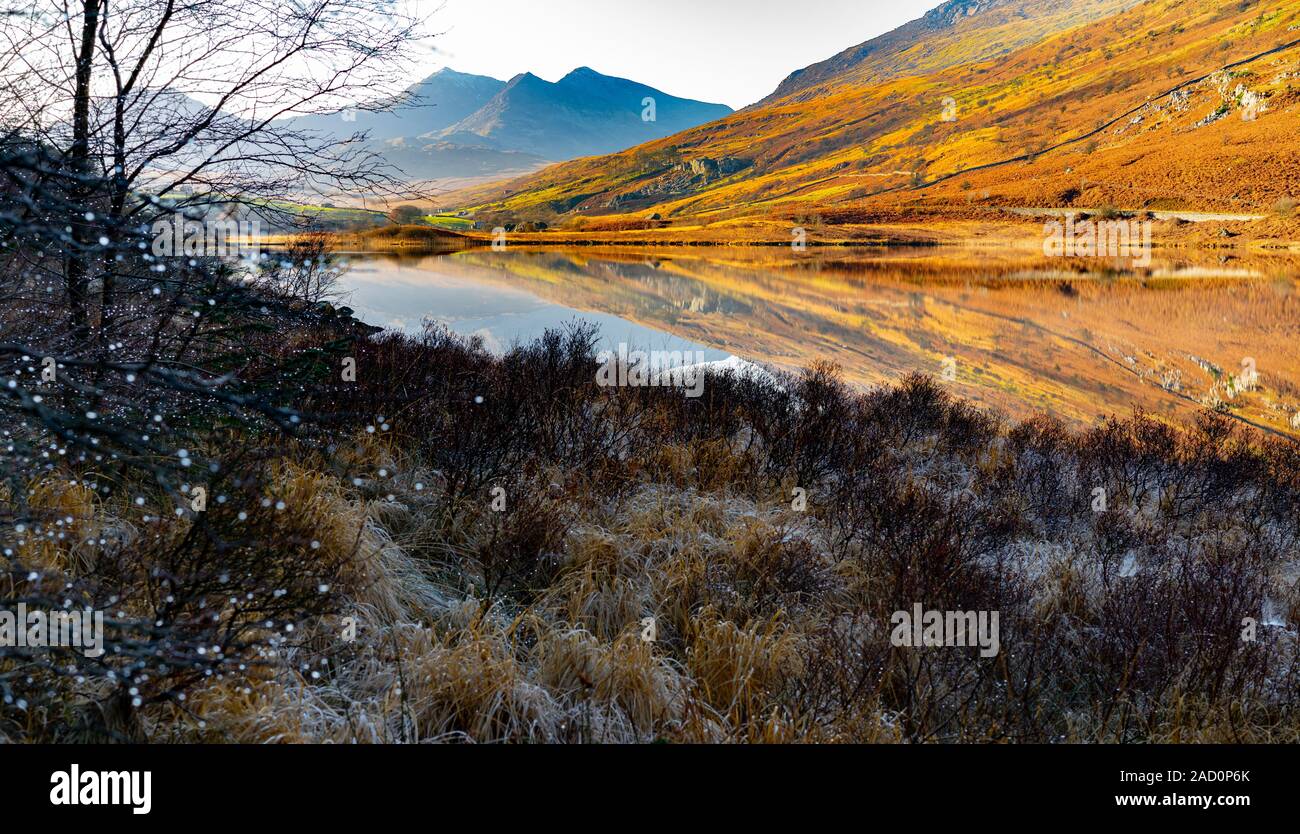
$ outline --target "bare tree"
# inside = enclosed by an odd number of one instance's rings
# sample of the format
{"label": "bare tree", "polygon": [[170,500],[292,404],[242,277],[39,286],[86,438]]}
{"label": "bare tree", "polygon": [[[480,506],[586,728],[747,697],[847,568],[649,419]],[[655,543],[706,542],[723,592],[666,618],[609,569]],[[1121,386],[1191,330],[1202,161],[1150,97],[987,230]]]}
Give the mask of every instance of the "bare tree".
{"label": "bare tree", "polygon": [[53,609],[105,611],[111,649],[101,657],[0,646],[0,732],[30,698],[58,699],[70,680],[98,679],[118,736],[139,704],[177,699],[187,685],[283,643],[295,619],[327,611],[338,565],[310,557],[311,531],[276,513],[267,458],[288,436],[311,438],[311,416],[301,411],[304,392],[317,383],[333,346],[283,352],[282,332],[321,333],[323,343],[356,329],[331,308],[309,303],[323,298],[324,250],[311,258],[312,275],[295,277],[310,297],[247,279],[257,271],[203,247],[159,253],[158,238],[169,227],[228,214],[291,215],[294,203],[328,190],[396,190],[398,174],[351,136],[326,135],[296,128],[291,115],[392,104],[406,78],[421,25],[387,0],[38,0],[31,10],[0,16],[0,576],[0,612],[22,603]]}
{"label": "bare tree", "polygon": [[48,174],[66,180],[70,202],[83,210],[68,218],[75,255],[65,260],[64,280],[74,327],[85,337],[89,328],[88,286],[100,284],[100,319],[112,317],[120,280],[111,258],[130,229],[150,224],[165,210],[200,218],[237,207],[266,216],[284,215],[284,204],[340,191],[390,195],[398,190],[400,173],[362,143],[363,135],[314,132],[297,127],[290,116],[391,105],[400,100],[422,25],[390,0],[197,0],[42,0],[30,14],[6,21],[0,31],[0,127],[52,150],[60,163]]}

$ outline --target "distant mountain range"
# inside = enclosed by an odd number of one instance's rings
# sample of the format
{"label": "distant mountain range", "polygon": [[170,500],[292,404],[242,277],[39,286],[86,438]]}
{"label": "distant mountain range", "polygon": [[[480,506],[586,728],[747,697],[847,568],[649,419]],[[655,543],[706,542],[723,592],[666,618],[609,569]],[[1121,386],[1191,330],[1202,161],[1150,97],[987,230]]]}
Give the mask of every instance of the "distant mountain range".
{"label": "distant mountain range", "polygon": [[506,87],[505,82],[489,77],[458,73],[446,68],[415,84],[406,91],[396,104],[384,101],[372,105],[378,109],[306,116],[295,119],[297,127],[336,133],[366,132],[372,140],[381,141],[417,137],[442,131],[479,110]]}
{"label": "distant mountain range", "polygon": [[529,152],[555,161],[621,150],[731,115],[732,110],[727,106],[679,98],[640,83],[603,75],[587,67],[578,68],[554,84],[529,73],[516,76],[476,111],[445,130],[442,138],[460,143],[481,142],[490,146]]}
{"label": "distant mountain range", "polygon": [[647,85],[609,76],[582,66],[553,84],[527,72],[507,81],[442,69],[410,88],[400,101],[383,109],[306,116],[295,119],[295,126],[341,136],[364,131],[373,147],[414,179],[451,179],[488,177],[534,170],[548,163],[613,152],[667,136],[729,115],[731,108],[672,96]]}

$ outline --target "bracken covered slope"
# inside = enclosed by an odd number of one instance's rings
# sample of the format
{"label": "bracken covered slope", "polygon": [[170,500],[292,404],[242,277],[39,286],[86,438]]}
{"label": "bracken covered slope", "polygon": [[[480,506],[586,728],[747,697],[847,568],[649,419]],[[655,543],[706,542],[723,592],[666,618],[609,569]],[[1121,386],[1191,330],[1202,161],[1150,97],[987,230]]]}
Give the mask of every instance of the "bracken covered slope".
{"label": "bracken covered slope", "polygon": [[933,72],[961,64],[994,58],[1038,42],[1052,34],[1087,23],[1136,4],[1140,0],[1108,0],[1085,3],[1066,0],[949,0],[920,18],[883,35],[847,49],[826,60],[791,73],[758,107],[792,97],[806,100],[824,94],[828,88],[851,79],[863,83]]}
{"label": "bracken covered slope", "polygon": [[847,212],[910,204],[1063,206],[1268,212],[1300,191],[1294,136],[1300,61],[1300,2],[1175,0],[1080,4],[1072,11],[1056,0],[1027,0],[1017,3],[957,3],[942,8],[968,11],[953,23],[920,21],[791,77],[781,86],[787,93],[724,119],[619,153],[556,166],[516,181],[448,195],[448,206],[552,218],[569,214],[662,214],[666,219],[780,215],[827,207]]}

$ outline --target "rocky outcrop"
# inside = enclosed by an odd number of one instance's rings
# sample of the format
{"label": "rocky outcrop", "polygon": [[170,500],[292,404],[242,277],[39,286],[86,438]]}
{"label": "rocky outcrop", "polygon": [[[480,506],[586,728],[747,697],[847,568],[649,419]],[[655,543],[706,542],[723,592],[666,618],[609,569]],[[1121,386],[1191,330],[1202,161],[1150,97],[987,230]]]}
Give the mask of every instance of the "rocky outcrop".
{"label": "rocky outcrop", "polygon": [[733,157],[725,157],[717,160],[707,157],[703,157],[676,164],[673,169],[677,171],[688,171],[698,177],[702,177],[706,183],[729,175],[745,169],[752,163],[748,161]]}
{"label": "rocky outcrop", "polygon": [[701,157],[677,163],[653,180],[640,186],[634,190],[615,195],[603,204],[603,208],[618,208],[632,206],[640,202],[657,200],[669,197],[685,195],[699,190],[716,181],[744,170],[752,166],[751,160],[728,156],[719,158]]}

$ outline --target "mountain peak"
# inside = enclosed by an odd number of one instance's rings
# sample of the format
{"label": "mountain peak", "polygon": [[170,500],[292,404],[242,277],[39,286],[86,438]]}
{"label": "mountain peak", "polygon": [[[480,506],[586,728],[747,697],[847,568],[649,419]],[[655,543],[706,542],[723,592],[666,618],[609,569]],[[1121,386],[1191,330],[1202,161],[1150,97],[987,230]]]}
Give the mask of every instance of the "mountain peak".
{"label": "mountain peak", "polygon": [[[444,131],[444,137],[474,136],[497,147],[522,149],[556,161],[627,148],[730,115],[730,107],[674,97],[638,82],[605,75],[581,65],[553,84],[528,72],[517,75],[483,108]],[[644,97],[654,97],[657,106],[655,119],[644,118]]]}
{"label": "mountain peak", "polygon": [[528,71],[513,76],[504,86],[498,95],[506,95],[512,92],[519,91],[536,93],[553,86],[551,83]]}
{"label": "mountain peak", "polygon": [[449,67],[443,67],[423,79],[420,83],[425,84],[437,81],[448,82],[485,83],[500,85],[505,83],[491,77],[457,71]]}
{"label": "mountain peak", "polygon": [[306,115],[295,122],[300,127],[332,134],[364,132],[371,141],[382,142],[403,137],[411,138],[443,130],[481,108],[506,85],[503,81],[485,76],[459,72],[449,67],[443,67],[409,86],[402,94],[385,103],[377,102],[373,108],[352,114],[352,118],[344,122],[337,113]]}
{"label": "mountain peak", "polygon": [[580,66],[567,74],[562,80],[574,78],[592,77],[595,76],[603,77],[602,74],[587,66]]}

